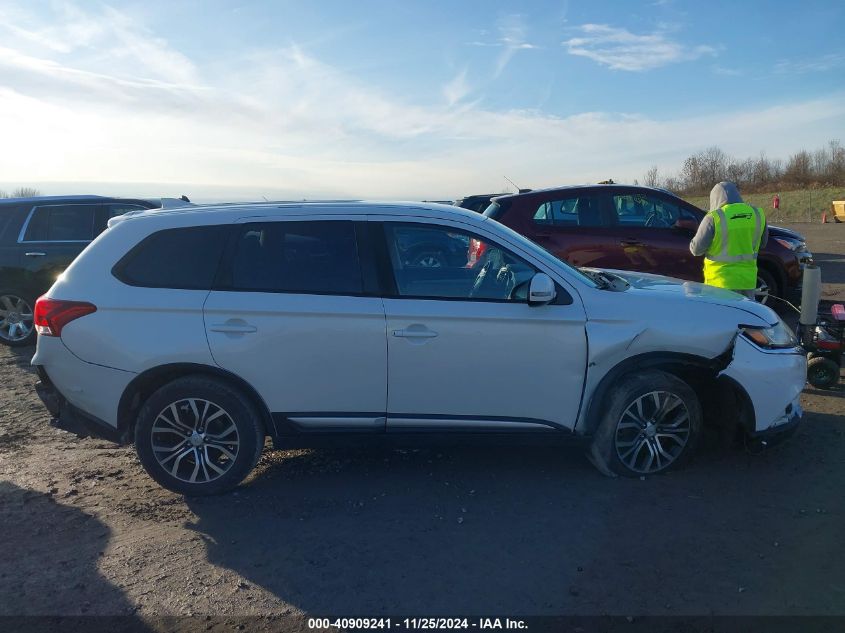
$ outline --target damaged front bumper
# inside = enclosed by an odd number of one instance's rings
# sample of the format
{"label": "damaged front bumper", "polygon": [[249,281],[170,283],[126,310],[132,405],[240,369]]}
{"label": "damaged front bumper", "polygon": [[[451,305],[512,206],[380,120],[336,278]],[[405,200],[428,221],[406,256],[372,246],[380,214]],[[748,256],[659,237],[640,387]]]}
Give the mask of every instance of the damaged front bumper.
{"label": "damaged front bumper", "polygon": [[750,437],[756,440],[762,441],[767,444],[772,445],[791,437],[799,427],[803,414],[803,410],[796,398],[796,401],[787,406],[784,415],[779,418],[769,427],[761,431],[756,431],[749,433]]}
{"label": "damaged front bumper", "polygon": [[800,395],[806,381],[806,358],[800,348],[777,350],[765,350],[755,345],[742,336],[737,336],[735,343],[732,360],[719,376],[731,379],[744,390],[748,397],[752,415],[744,422],[745,430],[751,437],[763,439],[788,436],[797,428],[804,412],[800,405]]}

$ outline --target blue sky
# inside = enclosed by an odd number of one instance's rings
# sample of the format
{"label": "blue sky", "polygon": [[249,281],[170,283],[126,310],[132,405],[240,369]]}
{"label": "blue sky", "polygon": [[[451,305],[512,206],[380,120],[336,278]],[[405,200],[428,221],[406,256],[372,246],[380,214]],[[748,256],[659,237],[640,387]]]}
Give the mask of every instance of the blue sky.
{"label": "blue sky", "polygon": [[732,154],[780,157],[845,136],[845,5],[841,2],[687,2],[667,0],[644,2],[504,2],[320,1],[235,2],[186,0],[131,2],[0,0],[0,184],[0,189],[32,183],[47,193],[87,191],[128,195],[191,195],[199,199],[281,197],[453,198],[465,194],[510,189],[504,175],[523,186],[541,187],[611,178],[630,182],[655,163],[664,174],[676,171],[685,155],[714,144]]}

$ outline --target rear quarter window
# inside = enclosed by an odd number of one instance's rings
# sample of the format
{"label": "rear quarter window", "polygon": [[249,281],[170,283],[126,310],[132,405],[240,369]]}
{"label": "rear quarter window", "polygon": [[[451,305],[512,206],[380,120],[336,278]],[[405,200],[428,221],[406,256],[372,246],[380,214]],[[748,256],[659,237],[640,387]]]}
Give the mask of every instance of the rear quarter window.
{"label": "rear quarter window", "polygon": [[210,290],[212,286],[222,256],[229,227],[224,225],[161,230],[149,236],[137,245],[115,265],[111,273],[123,283],[134,286],[157,288],[190,289]]}

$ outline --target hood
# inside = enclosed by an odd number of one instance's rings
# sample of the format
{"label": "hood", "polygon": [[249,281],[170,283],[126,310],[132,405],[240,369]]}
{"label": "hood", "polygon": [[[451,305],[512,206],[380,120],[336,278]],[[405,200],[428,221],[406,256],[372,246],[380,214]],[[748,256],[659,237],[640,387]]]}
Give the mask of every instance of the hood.
{"label": "hood", "polygon": [[637,294],[650,294],[654,293],[730,307],[749,313],[772,325],[778,322],[778,317],[771,309],[732,291],[704,284],[653,274],[628,271],[605,269],[606,271],[624,279],[632,287],[625,292],[633,292]]}
{"label": "hood", "polygon": [[718,209],[727,204],[742,203],[743,201],[735,184],[727,181],[722,181],[714,186],[710,193],[710,204],[709,209],[714,210]]}
{"label": "hood", "polygon": [[794,230],[782,227],[769,225],[769,237],[782,237],[796,239],[806,243],[806,238],[801,234]]}

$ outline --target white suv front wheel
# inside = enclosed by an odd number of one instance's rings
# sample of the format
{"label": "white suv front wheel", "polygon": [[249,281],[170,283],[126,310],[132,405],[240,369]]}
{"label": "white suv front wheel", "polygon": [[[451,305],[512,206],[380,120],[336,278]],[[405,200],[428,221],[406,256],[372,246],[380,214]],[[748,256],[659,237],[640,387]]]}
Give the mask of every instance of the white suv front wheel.
{"label": "white suv front wheel", "polygon": [[677,376],[662,371],[653,370],[623,376],[608,394],[607,403],[587,454],[591,460],[605,475],[634,477],[655,474],[677,467],[689,459],[697,444],[701,433],[703,416],[699,400],[691,387]]}
{"label": "white suv front wheel", "polygon": [[197,375],[177,379],[154,392],[141,409],[135,428],[135,447],[141,462],[148,474],[160,484],[171,491],[191,496],[217,494],[235,487],[247,476],[257,462],[263,447],[264,431],[260,417],[249,399],[225,381],[212,377]]}

